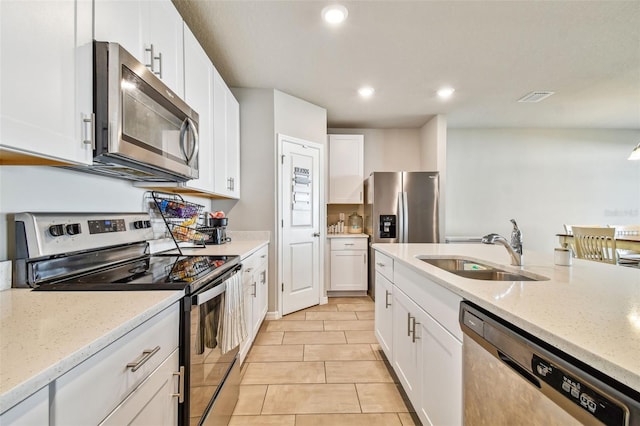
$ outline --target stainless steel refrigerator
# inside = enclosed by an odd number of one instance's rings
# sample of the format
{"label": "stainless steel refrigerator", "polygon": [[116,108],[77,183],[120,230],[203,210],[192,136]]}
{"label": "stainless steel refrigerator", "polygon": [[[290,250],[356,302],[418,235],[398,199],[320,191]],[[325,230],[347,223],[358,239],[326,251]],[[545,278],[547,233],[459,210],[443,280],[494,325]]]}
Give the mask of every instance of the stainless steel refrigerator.
{"label": "stainless steel refrigerator", "polygon": [[[379,243],[440,243],[439,220],[439,172],[373,172],[364,182],[364,225],[365,231],[369,236],[369,245]],[[375,262],[373,249],[369,247],[369,294],[375,299]]]}

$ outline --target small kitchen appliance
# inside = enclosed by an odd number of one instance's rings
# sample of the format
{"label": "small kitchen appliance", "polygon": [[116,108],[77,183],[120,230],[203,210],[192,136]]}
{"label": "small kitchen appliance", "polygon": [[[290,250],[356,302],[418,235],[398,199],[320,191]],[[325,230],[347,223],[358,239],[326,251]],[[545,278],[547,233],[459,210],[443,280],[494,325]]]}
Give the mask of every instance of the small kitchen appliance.
{"label": "small kitchen appliance", "polygon": [[[150,240],[154,239],[153,220],[149,213],[17,213],[15,217],[16,257],[14,264],[13,287],[32,288],[36,291],[116,291],[139,290],[184,290],[185,296],[181,299],[180,338],[180,365],[185,368],[182,377],[184,388],[183,401],[178,404],[178,425],[203,424],[208,421],[219,424],[230,416],[239,393],[239,345],[228,350],[213,344],[203,345],[195,331],[203,328],[213,316],[220,334],[225,332],[225,317],[220,307],[225,305],[227,288],[240,282],[238,271],[242,268],[238,256],[182,255],[179,249],[150,254]],[[186,216],[189,204],[175,203],[164,207],[178,210]]]}
{"label": "small kitchen appliance", "polygon": [[228,223],[228,218],[209,218],[209,226],[211,229],[211,239],[207,240],[206,244],[223,244],[232,240],[226,236],[226,227]]}

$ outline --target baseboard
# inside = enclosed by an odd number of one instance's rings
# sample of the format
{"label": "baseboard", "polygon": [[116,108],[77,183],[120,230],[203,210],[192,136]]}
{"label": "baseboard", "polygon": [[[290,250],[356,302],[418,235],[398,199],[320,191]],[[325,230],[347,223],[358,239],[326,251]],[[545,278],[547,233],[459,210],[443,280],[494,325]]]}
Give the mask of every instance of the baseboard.
{"label": "baseboard", "polygon": [[327,290],[327,296],[330,297],[358,297],[367,296],[367,292],[366,290],[346,291],[333,291],[329,290],[328,292]]}
{"label": "baseboard", "polygon": [[277,320],[281,318],[281,317],[278,311],[274,311],[270,312],[267,312],[265,318],[265,320],[271,321],[272,320]]}
{"label": "baseboard", "polygon": [[324,296],[320,298],[319,304],[322,305],[327,304],[328,302],[328,297],[326,296]]}

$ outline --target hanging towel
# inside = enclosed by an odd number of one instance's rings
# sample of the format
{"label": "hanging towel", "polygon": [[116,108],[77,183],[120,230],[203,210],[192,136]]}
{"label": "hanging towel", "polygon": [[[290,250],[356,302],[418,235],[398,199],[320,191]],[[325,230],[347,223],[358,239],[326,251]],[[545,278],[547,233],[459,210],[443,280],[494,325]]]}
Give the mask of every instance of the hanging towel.
{"label": "hanging towel", "polygon": [[218,341],[220,321],[223,314],[224,298],[220,297],[217,297],[199,306],[199,316],[195,349],[196,354],[203,354],[205,346],[212,349],[218,347]]}
{"label": "hanging towel", "polygon": [[224,314],[221,323],[220,349],[223,354],[238,346],[248,335],[245,324],[244,301],[241,277],[241,274],[237,273],[226,280],[226,285],[225,300],[223,310]]}

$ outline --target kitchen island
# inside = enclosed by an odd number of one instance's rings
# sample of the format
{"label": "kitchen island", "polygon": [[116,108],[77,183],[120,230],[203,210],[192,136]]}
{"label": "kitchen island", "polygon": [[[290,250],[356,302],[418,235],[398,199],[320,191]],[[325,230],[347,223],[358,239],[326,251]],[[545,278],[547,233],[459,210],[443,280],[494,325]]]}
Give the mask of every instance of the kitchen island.
{"label": "kitchen island", "polygon": [[558,266],[553,264],[553,254],[525,252],[523,269],[550,279],[545,281],[487,281],[466,279],[424,262],[418,257],[464,257],[506,270],[518,270],[509,264],[509,256],[504,247],[473,244],[374,244],[374,249],[409,267],[416,272],[464,299],[472,302],[640,393],[640,269],[627,268],[573,258],[573,266]]}

